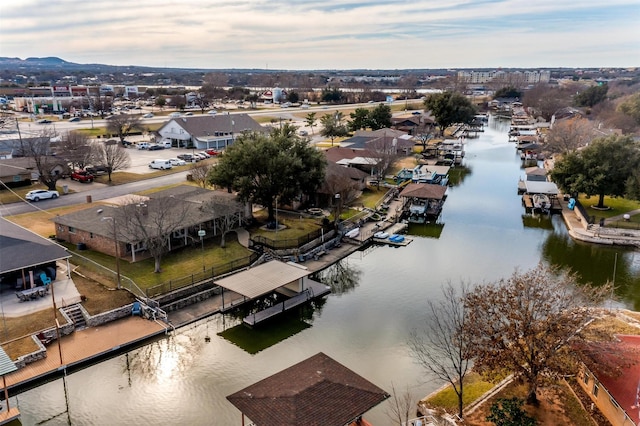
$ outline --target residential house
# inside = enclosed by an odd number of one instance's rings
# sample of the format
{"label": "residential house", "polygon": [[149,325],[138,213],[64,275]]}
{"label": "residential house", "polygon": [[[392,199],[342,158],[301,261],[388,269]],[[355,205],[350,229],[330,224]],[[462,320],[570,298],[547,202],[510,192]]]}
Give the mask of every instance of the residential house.
{"label": "residential house", "polygon": [[[581,373],[578,378],[578,383],[602,413],[613,426],[640,426],[640,335],[618,335],[619,344],[613,349],[609,343],[592,343],[594,367],[590,369],[583,364]],[[612,374],[611,369],[604,366],[613,363],[619,363],[616,374]]]}
{"label": "residential house", "polygon": [[336,194],[340,194],[341,203],[347,204],[357,198],[366,187],[369,174],[357,168],[340,165],[334,162],[328,161],[325,171],[325,180],[316,192],[316,206],[326,206],[335,204]]}
{"label": "residential house", "polygon": [[431,116],[415,111],[412,115],[400,117],[392,117],[391,121],[393,129],[415,136],[421,133],[428,133],[433,131],[435,126],[435,121]]}
{"label": "residential house", "polygon": [[28,167],[17,163],[24,163],[22,158],[13,158],[15,159],[8,160],[0,159],[0,181],[3,186],[14,187],[19,186],[30,185],[33,178],[33,171],[32,167]]}
{"label": "residential house", "polygon": [[3,218],[0,218],[0,282],[3,286],[8,286],[12,288],[22,288],[30,283],[35,283],[42,272],[54,281],[56,277],[56,262],[60,260],[67,260],[72,256],[65,248],[53,241],[44,238]]}
{"label": "residential house", "polygon": [[237,135],[247,132],[265,132],[269,130],[262,126],[247,114],[220,114],[212,115],[203,115],[173,118],[163,125],[157,132],[164,141],[170,140],[173,147],[183,147],[201,150],[209,149],[222,150],[233,143]]}
{"label": "residential house", "polygon": [[377,167],[378,163],[382,160],[380,154],[370,150],[364,149],[358,149],[339,147],[333,147],[324,151],[328,163],[334,163],[341,166],[357,168],[372,176],[376,175]]}
{"label": "residential house", "polygon": [[[235,195],[222,191],[213,191],[186,185],[176,187],[155,193],[145,199],[132,199],[132,203],[139,209],[147,226],[154,227],[157,216],[155,212],[162,211],[166,214],[181,218],[181,222],[167,237],[170,251],[201,241],[197,231],[204,230],[206,238],[218,236],[226,229],[241,227],[245,221],[246,206],[236,201]],[[117,222],[123,220],[123,206],[102,205],[56,217],[53,220],[56,225],[56,238],[88,249],[123,258],[135,262],[149,256],[145,242],[132,232],[127,230],[128,226]],[[167,198],[180,200],[177,202],[167,202]],[[204,208],[205,204],[210,204],[213,208]]]}

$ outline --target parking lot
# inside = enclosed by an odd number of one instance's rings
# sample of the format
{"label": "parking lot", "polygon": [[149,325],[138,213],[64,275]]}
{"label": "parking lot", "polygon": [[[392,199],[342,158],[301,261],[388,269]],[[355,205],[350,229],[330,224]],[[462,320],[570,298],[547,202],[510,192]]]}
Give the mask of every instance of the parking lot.
{"label": "parking lot", "polygon": [[144,137],[141,136],[137,137],[128,137],[127,140],[132,142],[134,145],[129,146],[127,149],[131,159],[131,166],[126,170],[130,172],[141,174],[154,172],[155,170],[149,167],[150,162],[156,159],[164,159],[175,158],[180,154],[192,154],[196,150],[181,148],[170,148],[152,151],[137,149],[135,144],[139,142],[145,141]]}

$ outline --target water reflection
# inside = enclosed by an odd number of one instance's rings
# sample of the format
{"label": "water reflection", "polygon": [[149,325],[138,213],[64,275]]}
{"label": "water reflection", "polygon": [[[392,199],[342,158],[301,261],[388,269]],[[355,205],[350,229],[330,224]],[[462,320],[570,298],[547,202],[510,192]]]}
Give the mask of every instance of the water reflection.
{"label": "water reflection", "polygon": [[347,260],[344,259],[337,262],[333,265],[317,273],[313,278],[331,287],[331,294],[339,296],[350,292],[356,288],[359,284],[362,271],[354,266],[349,264]]}
{"label": "water reflection", "polygon": [[635,310],[640,310],[640,277],[638,273],[638,253],[634,250],[618,246],[607,246],[590,244],[573,240],[568,234],[565,226],[560,216],[553,216],[553,231],[548,236],[542,246],[542,258],[551,265],[566,268],[578,274],[579,281],[584,284],[590,283],[594,285],[601,285],[609,281],[614,282],[616,289],[616,295],[623,300]]}
{"label": "water reflection", "polygon": [[288,312],[270,321],[253,328],[250,328],[243,324],[239,324],[233,327],[218,333],[219,336],[239,347],[248,353],[254,355],[291,337],[312,326],[299,318],[297,313],[293,312]]}
{"label": "water reflection", "polygon": [[522,221],[524,228],[535,228],[547,230],[552,230],[554,229],[551,216],[549,215],[542,215],[522,214]]}
{"label": "water reflection", "polygon": [[411,235],[433,238],[438,239],[441,235],[443,231],[445,224],[436,222],[432,223],[428,222],[423,224],[413,223],[408,223],[407,233]]}

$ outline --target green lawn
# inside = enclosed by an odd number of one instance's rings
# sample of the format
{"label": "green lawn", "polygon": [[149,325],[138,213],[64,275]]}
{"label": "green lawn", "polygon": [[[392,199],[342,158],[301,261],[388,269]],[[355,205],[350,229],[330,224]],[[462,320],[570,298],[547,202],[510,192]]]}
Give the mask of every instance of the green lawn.
{"label": "green lawn", "polygon": [[[205,240],[203,251],[200,245],[180,249],[165,255],[161,262],[162,273],[154,273],[154,260],[151,258],[133,263],[121,260],[120,265],[121,274],[131,279],[142,289],[152,287],[168,281],[186,277],[192,274],[202,272],[204,264],[207,269],[249,256],[251,252],[237,242],[236,233],[228,233],[226,241],[226,248],[219,248],[219,238]],[[115,271],[115,261],[114,257],[101,253],[88,250],[77,252],[75,246],[68,244],[64,244],[68,249],[92,260],[97,263]]]}
{"label": "green lawn", "polygon": [[[588,198],[585,195],[581,194],[578,199],[590,215],[594,215],[599,218],[603,218],[607,219],[616,216],[629,212],[633,210],[640,209],[640,202],[619,197],[611,197],[605,196],[604,201],[605,206],[609,208],[608,210],[601,210],[593,208],[598,202],[598,196],[593,196]],[[640,222],[640,215],[636,215],[633,219]]]}
{"label": "green lawn", "polygon": [[[484,394],[494,387],[496,383],[491,382],[484,379],[477,373],[471,373],[466,376],[464,381],[463,404],[465,407],[474,402]],[[447,386],[426,400],[427,405],[434,408],[440,408],[452,413],[457,413],[458,405],[457,396],[451,386]]]}

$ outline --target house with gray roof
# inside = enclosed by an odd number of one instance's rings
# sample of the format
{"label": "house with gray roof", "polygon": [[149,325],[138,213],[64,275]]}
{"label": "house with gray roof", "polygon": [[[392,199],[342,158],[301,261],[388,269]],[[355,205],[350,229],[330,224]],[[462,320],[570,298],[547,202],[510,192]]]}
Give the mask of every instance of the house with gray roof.
{"label": "house with gray roof", "polygon": [[[181,219],[167,237],[170,251],[199,242],[198,231],[204,230],[207,238],[218,236],[223,232],[245,225],[245,205],[236,200],[236,196],[225,191],[215,191],[183,185],[155,193],[143,200],[137,197],[131,201],[142,213],[141,222],[150,229],[157,226],[159,213],[170,219],[172,215]],[[89,249],[135,262],[150,257],[145,244],[126,222],[123,206],[102,205],[56,217],[52,219],[56,225],[56,238]]]}
{"label": "house with gray roof", "polygon": [[39,279],[40,273],[45,273],[49,278],[56,279],[56,262],[60,260],[67,260],[72,256],[64,247],[50,240],[44,238],[20,226],[0,217],[0,283],[12,287],[21,287],[26,283],[31,282],[31,276],[34,280]]}
{"label": "house with gray roof", "polygon": [[164,141],[171,141],[172,147],[183,147],[201,150],[209,149],[222,150],[231,145],[237,136],[245,132],[265,132],[269,130],[261,125],[247,114],[222,114],[208,115],[191,116],[174,118],[167,122],[157,132]]}

